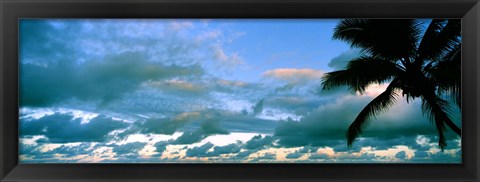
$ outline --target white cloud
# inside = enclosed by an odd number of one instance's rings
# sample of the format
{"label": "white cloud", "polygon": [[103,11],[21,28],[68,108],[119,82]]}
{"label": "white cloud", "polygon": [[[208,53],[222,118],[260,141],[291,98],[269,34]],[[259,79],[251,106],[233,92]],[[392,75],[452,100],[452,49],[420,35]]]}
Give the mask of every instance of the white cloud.
{"label": "white cloud", "polygon": [[219,44],[215,44],[217,45],[212,46],[213,56],[214,60],[216,60],[220,67],[231,69],[235,67],[240,65],[245,64],[241,57],[240,57],[239,53],[232,53],[228,55],[226,54],[224,48]]}
{"label": "white cloud", "polygon": [[243,133],[233,132],[227,135],[216,135],[210,136],[206,138],[203,140],[201,141],[206,143],[209,142],[215,145],[216,146],[224,146],[230,144],[235,143],[238,141],[244,143],[251,139],[253,137],[259,134],[255,133]]}
{"label": "white cloud", "polygon": [[320,70],[311,69],[307,68],[303,69],[287,68],[281,68],[279,69],[269,70],[264,72],[263,75],[265,77],[272,78],[280,80],[285,81],[292,84],[305,83],[305,82],[314,80],[317,81],[321,79],[324,74],[324,72]]}
{"label": "white cloud", "polygon": [[[381,84],[371,84],[367,86],[364,93],[361,94],[364,95],[372,97],[375,97],[379,95],[385,91],[389,84],[390,83],[383,83]],[[360,93],[357,93],[357,95],[360,95]]]}
{"label": "white cloud", "polygon": [[138,142],[142,142],[152,144],[162,141],[166,141],[175,139],[181,136],[182,134],[182,132],[175,132],[175,133],[171,135],[157,134],[132,134],[127,136],[124,140],[120,141],[113,141],[107,144],[113,144],[122,145],[127,143]]}

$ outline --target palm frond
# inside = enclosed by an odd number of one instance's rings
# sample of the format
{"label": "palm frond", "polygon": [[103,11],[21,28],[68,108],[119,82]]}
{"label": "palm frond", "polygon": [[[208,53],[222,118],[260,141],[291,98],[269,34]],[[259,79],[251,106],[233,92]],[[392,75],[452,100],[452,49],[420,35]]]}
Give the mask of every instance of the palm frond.
{"label": "palm frond", "polygon": [[433,19],[426,30],[420,43],[417,49],[418,51],[419,56],[418,56],[417,60],[422,60],[432,54],[432,50],[433,44],[439,33],[442,28],[447,20],[445,19]]}
{"label": "palm frond", "polygon": [[382,59],[366,56],[364,56],[357,59],[350,61],[347,65],[345,70],[342,70],[326,73],[323,79],[322,86],[323,84],[323,90],[329,90],[341,86],[348,86],[352,92],[357,91],[363,93],[368,85],[374,83],[382,83],[387,81],[391,79],[395,76],[401,71],[396,64]]}
{"label": "palm frond", "polygon": [[365,52],[373,56],[379,56],[390,59],[398,59],[407,57],[415,51],[420,31],[418,24],[414,20],[406,19],[393,20],[371,19],[344,19],[335,27],[333,38],[335,39],[339,39],[350,43],[352,47],[360,48]]}
{"label": "palm frond", "polygon": [[375,98],[361,111],[353,122],[349,127],[346,135],[347,139],[347,144],[350,148],[354,141],[364,130],[367,125],[370,118],[375,116],[381,112],[386,110],[392,105],[396,102],[396,97],[399,95],[394,91],[398,86],[398,80],[394,79],[389,85],[384,92],[379,95]]}
{"label": "palm frond", "polygon": [[433,82],[437,83],[439,95],[446,95],[451,102],[455,103],[461,109],[461,44],[459,44],[443,57],[442,61],[436,63],[431,66],[428,66],[424,69]]}
{"label": "palm frond", "polygon": [[431,60],[438,61],[450,51],[456,47],[460,42],[461,28],[460,19],[449,19],[448,21],[444,19],[434,19],[429,26],[426,31],[418,48],[418,56],[416,60],[420,65],[425,60]]}
{"label": "palm frond", "polygon": [[453,131],[459,135],[461,135],[461,129],[456,126],[448,115],[447,113],[450,110],[448,102],[440,98],[432,91],[423,95],[422,104],[422,110],[427,116],[436,126],[439,137],[439,145],[442,151],[447,146],[446,140],[444,134],[445,128],[445,124],[450,127]]}

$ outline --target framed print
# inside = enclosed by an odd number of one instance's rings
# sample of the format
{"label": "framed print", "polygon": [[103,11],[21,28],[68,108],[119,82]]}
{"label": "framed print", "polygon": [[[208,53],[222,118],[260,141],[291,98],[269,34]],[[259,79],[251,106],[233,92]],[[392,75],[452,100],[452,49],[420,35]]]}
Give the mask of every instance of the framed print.
{"label": "framed print", "polygon": [[391,1],[340,1],[336,2],[318,1],[287,2],[283,1],[177,1],[147,1],[143,2],[121,1],[2,1],[1,120],[1,181],[45,181],[60,180],[83,181],[163,181],[167,180],[194,181],[200,180],[239,181],[271,180],[276,181],[383,181],[387,180],[408,181],[478,181],[478,86],[479,1]]}

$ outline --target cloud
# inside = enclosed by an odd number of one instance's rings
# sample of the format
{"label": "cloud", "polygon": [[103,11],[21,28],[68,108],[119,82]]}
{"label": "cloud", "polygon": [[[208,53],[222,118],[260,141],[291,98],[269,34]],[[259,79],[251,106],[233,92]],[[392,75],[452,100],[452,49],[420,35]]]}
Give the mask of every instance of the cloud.
{"label": "cloud", "polygon": [[103,103],[107,103],[112,100],[121,98],[125,93],[134,91],[145,81],[165,78],[169,78],[181,76],[193,76],[202,74],[201,68],[197,66],[184,67],[172,65],[168,66],[147,61],[141,54],[134,52],[128,52],[108,57],[101,61],[91,61],[83,63],[77,63],[68,61],[53,63],[44,66],[33,64],[21,64],[20,69],[20,102],[21,106],[44,106],[57,103],[65,100],[73,98],[86,101],[99,101]]}
{"label": "cloud", "polygon": [[183,133],[180,137],[175,140],[174,144],[192,144],[200,141],[206,138],[207,136],[200,130],[199,130],[192,132],[188,132],[188,131]]}
{"label": "cloud", "polygon": [[195,82],[191,82],[187,80],[171,79],[167,80],[157,81],[150,81],[145,84],[147,85],[158,89],[159,92],[165,92],[179,96],[186,96],[191,97],[196,95],[197,94],[201,94],[206,92],[208,88],[207,88],[199,83]]}
{"label": "cloud", "polygon": [[274,153],[266,153],[262,156],[260,156],[252,160],[255,161],[270,161],[275,160],[277,155]]}
{"label": "cloud", "polygon": [[140,155],[139,152],[141,150],[145,147],[146,143],[142,142],[131,142],[133,143],[128,143],[120,145],[113,145],[112,151],[115,153],[115,157],[120,158],[126,158],[135,159],[139,158]]}
{"label": "cloud", "polygon": [[[423,115],[420,108],[421,103],[418,99],[407,104],[401,97],[396,106],[372,120],[364,132],[351,148],[346,147],[345,132],[362,108],[384,89],[386,85],[371,85],[365,95],[348,95],[347,89],[328,92],[318,92],[323,71],[314,69],[281,68],[264,71],[262,80],[255,83],[218,78],[219,68],[230,69],[245,64],[241,55],[228,47],[225,32],[200,26],[188,21],[155,20],[115,21],[31,21],[21,23],[20,78],[21,103],[20,118],[20,162],[193,162],[217,161],[234,162],[381,162],[387,161],[404,162],[427,162],[432,161],[461,162],[461,147],[455,134],[447,131],[448,145],[444,153],[438,149],[435,127]],[[356,50],[350,50],[333,59],[328,66],[337,69],[342,68],[350,57],[356,57]],[[53,107],[67,108],[96,114],[89,117],[79,117],[71,112],[60,112]],[[456,123],[460,122],[461,111],[453,110],[452,115]],[[227,73],[229,78],[239,76]],[[34,106],[36,111],[28,112]]]}
{"label": "cloud", "polygon": [[296,153],[291,153],[287,154],[286,158],[289,159],[297,159],[303,156],[304,154],[303,153],[299,153],[295,152]]}
{"label": "cloud", "polygon": [[220,45],[222,44],[214,44],[211,49],[213,54],[213,59],[216,60],[220,67],[226,68],[230,69],[235,67],[239,65],[245,64],[244,62],[238,53],[233,53],[229,55],[226,54],[224,48]]}
{"label": "cloud", "polygon": [[179,129],[185,126],[186,124],[195,120],[202,120],[201,113],[199,112],[183,112],[173,117],[159,118],[150,118],[140,122],[135,123],[135,127],[131,128],[132,131],[128,133],[134,132],[138,132],[148,134],[152,133],[157,134],[166,134],[171,135],[175,133]]}
{"label": "cloud", "polygon": [[330,159],[330,158],[327,154],[323,153],[317,154],[319,153],[315,153],[315,154],[310,155],[309,159]]}
{"label": "cloud", "polygon": [[345,67],[348,63],[350,61],[353,59],[360,57],[362,54],[361,55],[361,50],[357,49],[350,49],[350,50],[343,52],[339,55],[336,57],[332,58],[332,59],[328,64],[328,66],[336,70],[346,69],[345,68]]}
{"label": "cloud", "polygon": [[365,100],[338,100],[338,101],[321,106],[309,115],[303,117],[300,121],[286,120],[278,124],[275,130],[275,136],[280,137],[279,144],[286,146],[304,146],[308,145],[321,146],[330,144],[336,140],[341,139],[343,140],[349,124],[360,110],[361,105],[359,104],[365,102]]}
{"label": "cloud", "polygon": [[212,149],[214,149],[211,153],[211,155],[216,156],[220,155],[221,154],[225,154],[236,153],[240,152],[241,148],[242,148],[241,143],[236,142],[238,143],[233,143],[228,145],[222,146],[216,146]]}
{"label": "cloud", "polygon": [[27,145],[20,143],[19,148],[20,146],[19,157],[22,159],[27,159],[21,161],[27,163],[32,161],[39,162],[37,161],[50,162],[61,162],[59,163],[68,162],[74,162],[80,160],[79,156],[90,156],[92,151],[90,148],[95,146],[96,144],[85,142],[80,143],[76,143],[64,144],[59,145],[45,144]]}
{"label": "cloud", "polygon": [[185,112],[162,118],[140,118],[139,120],[135,121],[123,131],[119,131],[115,136],[119,139],[123,139],[133,134],[159,134],[172,135],[178,132],[184,133],[173,142],[179,144],[192,144],[203,140],[215,135],[227,135],[232,132],[239,133],[272,133],[277,123],[276,121],[261,119],[257,118],[254,116],[222,110],[209,109],[211,110],[208,110]]}
{"label": "cloud", "polygon": [[417,151],[414,153],[414,157],[417,158],[425,158],[430,156],[430,154],[428,152],[424,151]]}
{"label": "cloud", "polygon": [[189,157],[208,157],[207,151],[213,147],[214,145],[211,143],[207,143],[201,146],[192,148],[188,150],[187,149],[186,156]]}
{"label": "cloud", "polygon": [[305,155],[306,154],[312,153],[316,153],[318,149],[318,147],[306,146],[304,146],[304,147],[298,150],[297,150],[294,152],[287,154],[286,158],[289,159],[296,159],[301,157]]}
{"label": "cloud", "polygon": [[20,132],[20,136],[37,135],[43,135],[48,138],[48,141],[52,143],[84,142],[104,142],[110,139],[106,136],[112,131],[119,129],[125,128],[129,125],[121,121],[113,120],[112,118],[100,115],[90,120],[88,123],[82,124],[79,118],[75,119],[71,114],[56,114],[45,116],[39,119],[25,120],[21,119],[19,124]]}
{"label": "cloud", "polygon": [[[245,159],[252,154],[264,149],[268,149],[269,147],[273,146],[274,138],[271,136],[267,136],[263,137],[260,135],[256,135],[249,140],[244,143],[240,142],[240,141],[222,146],[216,146],[212,143],[208,142],[200,146],[194,147],[187,150],[186,157],[220,157],[224,160],[229,161],[234,161],[238,160]],[[169,144],[175,145],[178,144],[177,141],[171,141]],[[225,158],[220,156],[224,154],[229,156]],[[161,146],[163,147],[166,143],[162,143]]]}
{"label": "cloud", "polygon": [[258,115],[259,114],[263,111],[264,99],[263,99],[259,101],[252,107],[253,113],[254,115]]}
{"label": "cloud", "polygon": [[456,151],[458,152],[449,152],[451,153],[439,152],[433,153],[425,151],[416,151],[413,158],[410,160],[405,162],[420,163],[461,163],[462,159],[461,150]]}
{"label": "cloud", "polygon": [[271,96],[264,100],[264,107],[268,109],[274,109],[279,110],[285,113],[290,113],[299,116],[305,116],[312,112],[319,106],[324,104],[333,99],[324,98],[320,98],[312,94],[302,94],[302,96],[296,95],[289,95]]}
{"label": "cloud", "polygon": [[148,119],[144,122],[142,124],[138,124],[138,129],[140,133],[147,133],[162,134],[166,134],[170,135],[174,134],[177,130],[185,124],[185,122],[172,120],[168,118],[163,118],[161,119]]}
{"label": "cloud", "polygon": [[[21,45],[19,48],[19,55],[21,63],[28,63],[35,62],[38,64],[43,65],[53,60],[62,59],[64,55],[77,55],[76,51],[72,49],[71,50],[71,46],[66,46],[63,41],[72,41],[74,37],[63,34],[48,34],[54,32],[60,32],[60,30],[48,22],[35,20],[21,20],[19,23],[19,45]],[[70,25],[67,29],[80,29],[80,26],[76,25]],[[64,39],[62,41],[58,39]]]}
{"label": "cloud", "polygon": [[396,158],[403,159],[406,157],[406,152],[405,151],[402,151],[398,152],[395,156]]}
{"label": "cloud", "polygon": [[315,81],[317,81],[321,79],[324,73],[323,71],[305,68],[305,69],[284,68],[280,68],[280,69],[269,70],[264,72],[263,75],[264,77],[277,79],[278,80],[284,81],[290,84],[299,84],[314,80]]}
{"label": "cloud", "polygon": [[[357,96],[346,95],[339,97],[334,101],[326,103],[320,106],[308,115],[304,117],[299,121],[295,121],[289,120],[279,123],[275,130],[275,136],[279,137],[279,144],[286,146],[303,146],[307,145],[322,146],[336,145],[340,142],[346,145],[345,134],[349,125],[356,117],[366,104],[373,99],[369,96]],[[404,136],[431,135],[436,135],[436,129],[422,113],[420,100],[408,103],[403,98],[399,98],[399,101],[387,111],[370,120],[370,124],[366,127],[364,132],[360,137],[375,137],[380,141]],[[458,123],[460,119],[458,115],[454,114],[454,120]],[[449,138],[453,137],[450,131],[447,131]],[[354,143],[354,145],[360,145],[360,143]]]}
{"label": "cloud", "polygon": [[229,134],[229,131],[219,127],[215,124],[207,123],[208,126],[205,126],[192,132],[193,131],[186,131],[178,138],[172,143],[176,144],[192,144],[201,141],[209,136],[219,134]]}
{"label": "cloud", "polygon": [[252,138],[252,139],[245,143],[245,149],[264,149],[265,147],[269,147],[273,145],[274,138],[271,136],[266,135],[268,136],[262,137],[261,135],[257,135]]}
{"label": "cloud", "polygon": [[239,159],[244,159],[248,157],[252,154],[258,151],[254,150],[247,150],[245,151],[240,152],[236,155],[234,155],[236,156],[232,158]]}
{"label": "cloud", "polygon": [[154,146],[156,149],[155,151],[159,153],[160,154],[157,154],[161,156],[163,153],[164,152],[166,151],[166,148],[170,142],[168,141],[161,141],[156,143],[155,142]]}
{"label": "cloud", "polygon": [[[160,79],[169,79],[171,82],[165,83],[172,91],[201,92],[194,83],[189,83],[185,77],[191,76],[196,78],[203,73],[203,67],[209,64],[210,56],[216,52],[210,48],[218,43],[207,39],[199,42],[192,39],[194,35],[188,34],[183,31],[195,25],[188,21],[158,20],[64,20],[60,21],[48,20],[22,20],[20,24],[20,39],[21,43],[20,52],[20,74],[21,106],[46,106],[60,103],[65,100],[74,98],[83,101],[107,103],[138,90],[142,83],[150,81],[154,82]],[[231,62],[239,62],[239,55],[226,55]],[[207,27],[198,27],[201,32],[212,31]]]}
{"label": "cloud", "polygon": [[174,141],[173,140],[173,144],[190,144],[198,142],[212,135],[223,134],[223,135],[231,133],[229,131],[225,129],[220,126],[219,125],[217,118],[208,118],[200,123],[200,127],[193,131],[189,131],[187,130],[179,137]]}

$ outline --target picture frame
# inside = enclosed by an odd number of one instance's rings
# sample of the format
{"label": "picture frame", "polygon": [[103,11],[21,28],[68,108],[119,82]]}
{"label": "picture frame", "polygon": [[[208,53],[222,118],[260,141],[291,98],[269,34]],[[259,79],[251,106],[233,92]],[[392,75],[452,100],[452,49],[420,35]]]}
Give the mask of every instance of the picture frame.
{"label": "picture frame", "polygon": [[[123,1],[65,0],[41,0],[37,1],[21,0],[1,0],[0,4],[1,20],[0,40],[1,44],[0,79],[0,181],[178,181],[446,181],[457,182],[478,181],[480,177],[479,164],[479,97],[479,48],[480,40],[479,36],[480,4],[478,0],[339,0],[335,1],[321,0],[282,1],[278,0],[222,0],[138,1],[129,0]],[[18,18],[250,18],[413,18],[462,18],[462,116],[463,120],[462,145],[462,164],[18,164]]]}

